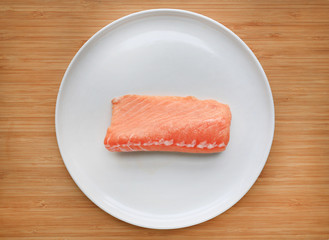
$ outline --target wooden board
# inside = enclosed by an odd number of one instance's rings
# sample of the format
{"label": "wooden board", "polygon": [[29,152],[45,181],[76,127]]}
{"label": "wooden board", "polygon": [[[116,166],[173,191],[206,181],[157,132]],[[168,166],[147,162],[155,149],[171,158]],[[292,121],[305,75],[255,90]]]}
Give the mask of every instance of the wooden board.
{"label": "wooden board", "polygon": [[[0,2],[0,140],[0,239],[63,239],[76,240],[97,239],[307,239],[329,239],[329,1],[290,1],[238,0],[231,1],[201,0],[158,1],[152,0],[130,1],[90,1],[86,0],[76,1],[69,0],[43,1],[17,0]],[[276,126],[274,142],[268,162],[255,185],[235,206],[220,216],[199,225],[183,229],[162,231],[139,228],[116,219],[104,212],[87,199],[72,180],[63,164],[57,145],[54,128],[54,116],[57,93],[63,75],[70,61],[81,46],[98,30],[114,20],[134,12],[152,8],[177,8],[198,12],[219,21],[240,36],[254,52],[263,66],[272,87],[276,112]]]}

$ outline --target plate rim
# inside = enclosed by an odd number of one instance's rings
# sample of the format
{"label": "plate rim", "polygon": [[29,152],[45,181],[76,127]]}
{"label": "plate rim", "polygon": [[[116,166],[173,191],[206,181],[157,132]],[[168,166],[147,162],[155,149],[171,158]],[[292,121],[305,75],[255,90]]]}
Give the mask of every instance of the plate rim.
{"label": "plate rim", "polygon": [[[77,52],[72,59],[64,74],[58,91],[55,109],[55,125],[56,139],[60,154],[66,168],[74,182],[87,198],[91,200],[94,204],[107,213],[116,218],[123,221],[140,227],[154,229],[176,229],[188,227],[196,225],[217,217],[229,209],[243,198],[248,192],[257,180],[265,165],[269,156],[271,148],[273,143],[275,127],[275,110],[274,101],[270,85],[264,69],[255,55],[243,40],[242,40],[232,31],[220,23],[204,15],[190,11],[180,9],[162,8],[157,9],[150,9],[132,13],[122,17],[106,25],[89,38]],[[228,205],[226,202],[225,207],[218,208],[211,214],[206,214],[206,216],[195,218],[188,223],[176,223],[172,221],[168,224],[160,226],[156,223],[152,225],[152,221],[142,222],[143,219],[136,217],[130,220],[127,216],[123,216],[109,211],[102,203],[98,203],[97,200],[86,191],[84,187],[79,184],[78,179],[75,178],[70,169],[62,153],[58,127],[59,123],[58,117],[59,107],[61,100],[62,93],[67,76],[75,62],[87,46],[100,35],[110,28],[118,24],[123,23],[131,18],[142,15],[151,13],[174,13],[197,18],[216,25],[219,29],[226,31],[229,35],[237,40],[250,55],[252,57],[261,73],[264,80],[271,107],[272,123],[272,128],[269,132],[271,141],[267,145],[265,152],[265,159],[261,165],[259,171],[255,176],[257,176],[249,182],[249,184],[242,193],[239,193],[239,197],[232,198]]]}

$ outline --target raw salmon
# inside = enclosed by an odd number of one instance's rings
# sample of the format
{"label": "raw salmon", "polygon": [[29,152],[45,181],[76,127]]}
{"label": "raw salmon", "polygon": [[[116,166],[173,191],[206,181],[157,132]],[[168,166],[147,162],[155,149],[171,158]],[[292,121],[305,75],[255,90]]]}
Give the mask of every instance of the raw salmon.
{"label": "raw salmon", "polygon": [[229,106],[218,102],[214,100],[200,100],[194,97],[156,96],[127,95],[112,99],[112,117],[111,124],[107,131],[104,141],[105,146],[109,151],[116,152],[145,151],[168,151],[198,153],[211,153],[224,151],[229,141],[231,117],[231,112]]}

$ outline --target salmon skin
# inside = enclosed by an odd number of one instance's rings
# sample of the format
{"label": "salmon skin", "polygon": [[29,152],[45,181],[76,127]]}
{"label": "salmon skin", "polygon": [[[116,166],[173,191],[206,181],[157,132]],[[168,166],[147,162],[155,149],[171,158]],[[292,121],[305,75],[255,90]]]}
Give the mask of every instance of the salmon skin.
{"label": "salmon skin", "polygon": [[104,141],[105,146],[109,151],[114,152],[149,151],[166,151],[177,152],[200,153],[211,153],[224,151],[229,141],[230,134],[231,112],[229,106],[218,102],[214,100],[200,100],[191,96],[186,97],[166,96],[154,96],[126,95],[112,100],[112,117],[111,124],[107,131]]}

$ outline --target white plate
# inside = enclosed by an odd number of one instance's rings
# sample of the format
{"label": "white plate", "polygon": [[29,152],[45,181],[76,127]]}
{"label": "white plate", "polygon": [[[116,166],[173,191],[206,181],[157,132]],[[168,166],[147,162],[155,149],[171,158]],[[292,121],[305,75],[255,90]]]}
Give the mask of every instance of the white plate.
{"label": "white plate", "polygon": [[[258,177],[267,159],[273,138],[274,126],[274,106],[270,87],[262,67],[250,49],[233,33],[222,25],[211,19],[195,13],[180,10],[164,9],[142,11],[122,18],[108,25],[93,36],[79,51],[73,59],[65,74],[59,91],[56,108],[56,131],[59,148],[65,164],[73,179],[83,192],[97,205],[110,214],[126,222],[147,228],[166,229],[179,228],[194,225],[210,219],[222,213],[233,205],[246,194]],[[111,99],[125,94],[172,95],[183,96],[192,95],[202,99],[214,99],[230,105],[232,113],[231,138],[227,149],[224,153],[204,155],[193,154],[149,152],[145,153],[111,153],[104,148],[103,141],[111,116]]]}

